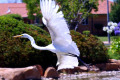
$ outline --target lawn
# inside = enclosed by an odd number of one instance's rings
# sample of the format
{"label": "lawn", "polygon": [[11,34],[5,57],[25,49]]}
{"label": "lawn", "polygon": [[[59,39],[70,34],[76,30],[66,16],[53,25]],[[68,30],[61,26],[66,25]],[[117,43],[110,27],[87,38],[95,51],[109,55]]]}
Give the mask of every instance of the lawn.
{"label": "lawn", "polygon": [[[108,37],[106,36],[96,36],[102,41],[108,41]],[[111,42],[115,36],[111,36],[111,38],[110,36]]]}
{"label": "lawn", "polygon": [[[102,41],[108,41],[108,36],[96,36]],[[110,48],[110,44],[105,44],[105,46],[109,49]],[[110,36],[111,41],[110,39],[111,42],[115,37],[116,36],[114,36]]]}

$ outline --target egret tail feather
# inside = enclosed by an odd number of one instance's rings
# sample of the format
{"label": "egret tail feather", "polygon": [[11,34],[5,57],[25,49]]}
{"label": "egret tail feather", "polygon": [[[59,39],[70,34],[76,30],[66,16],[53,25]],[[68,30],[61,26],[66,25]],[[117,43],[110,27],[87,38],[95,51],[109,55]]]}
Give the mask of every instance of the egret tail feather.
{"label": "egret tail feather", "polygon": [[70,57],[71,56],[77,57],[79,61],[89,69],[90,69],[90,64],[86,64],[83,60],[82,61],[80,57],[74,54],[69,53]]}

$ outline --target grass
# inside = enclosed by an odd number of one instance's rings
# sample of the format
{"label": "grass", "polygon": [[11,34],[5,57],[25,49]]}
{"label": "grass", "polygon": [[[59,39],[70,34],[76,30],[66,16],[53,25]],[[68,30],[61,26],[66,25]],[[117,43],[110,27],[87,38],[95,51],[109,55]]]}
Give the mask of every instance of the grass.
{"label": "grass", "polygon": [[[108,36],[96,36],[102,41],[108,41]],[[113,40],[115,36],[110,36],[111,41],[110,39],[111,42]],[[106,44],[105,45],[109,50],[110,46],[111,45]]]}
{"label": "grass", "polygon": [[[96,36],[102,41],[108,41],[108,37],[106,36]],[[112,36],[110,37],[111,41],[113,40],[114,36]]]}
{"label": "grass", "polygon": [[108,37],[102,36],[97,37],[102,41],[108,41]]}

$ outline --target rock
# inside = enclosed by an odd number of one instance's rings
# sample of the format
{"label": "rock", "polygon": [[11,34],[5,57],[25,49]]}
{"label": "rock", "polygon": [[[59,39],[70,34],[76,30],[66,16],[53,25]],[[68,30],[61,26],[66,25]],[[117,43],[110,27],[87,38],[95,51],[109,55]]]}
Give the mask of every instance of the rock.
{"label": "rock", "polygon": [[85,66],[77,66],[79,67],[75,67],[74,69],[62,69],[58,71],[59,73],[72,74],[76,73],[77,72],[87,72],[88,70],[89,69]]}
{"label": "rock", "polygon": [[[74,74],[75,73],[75,69],[62,69],[58,71],[59,73],[68,74]],[[76,69],[77,71],[77,68]]]}
{"label": "rock", "polygon": [[76,71],[79,72],[84,72],[88,71],[88,68],[85,66],[81,66],[77,67],[74,68],[76,73]]}
{"label": "rock", "polygon": [[109,59],[108,62],[110,63],[114,63],[118,60],[114,59]]}
{"label": "rock", "polygon": [[120,64],[120,60],[117,60],[116,63]]}
{"label": "rock", "polygon": [[105,70],[108,71],[119,70],[120,68],[120,64],[116,63],[106,63],[106,67]]}
{"label": "rock", "polygon": [[90,66],[90,67],[89,71],[93,71],[96,72],[100,71],[100,69],[94,65]]}
{"label": "rock", "polygon": [[41,76],[43,76],[43,70],[41,66],[39,65],[35,65],[38,70],[39,71]]}
{"label": "rock", "polygon": [[106,64],[104,63],[100,63],[102,64],[97,64],[94,66],[98,67],[101,71],[104,71],[106,68]]}
{"label": "rock", "polygon": [[96,65],[100,70],[107,71],[119,70],[120,68],[120,64],[118,63],[103,63],[101,64],[96,64]]}
{"label": "rock", "polygon": [[[43,72],[42,67],[39,65],[35,65],[37,66],[33,66],[22,68],[0,68],[0,77],[2,80],[23,80],[32,78],[41,79],[41,75],[43,75],[41,73]],[[39,66],[39,67],[38,68],[38,66]],[[4,79],[2,79],[2,78],[3,78]]]}
{"label": "rock", "polygon": [[120,64],[120,60],[113,59],[109,59],[108,62],[111,63],[115,63]]}
{"label": "rock", "polygon": [[104,70],[105,70],[105,66],[107,66],[103,63],[99,64],[94,65],[97,66],[101,71]]}
{"label": "rock", "polygon": [[48,67],[45,72],[44,75],[44,77],[49,78],[58,78],[59,77],[59,73],[57,72],[55,68],[52,67]]}

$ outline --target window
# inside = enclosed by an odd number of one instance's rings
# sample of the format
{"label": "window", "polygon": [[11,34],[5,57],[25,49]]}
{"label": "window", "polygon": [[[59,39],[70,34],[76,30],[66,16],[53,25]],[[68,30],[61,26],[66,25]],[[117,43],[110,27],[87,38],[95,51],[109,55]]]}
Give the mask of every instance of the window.
{"label": "window", "polygon": [[88,25],[88,18],[87,18],[82,21],[82,25]]}
{"label": "window", "polygon": [[34,23],[37,24],[41,23],[40,22],[40,21],[39,17],[35,17]]}

